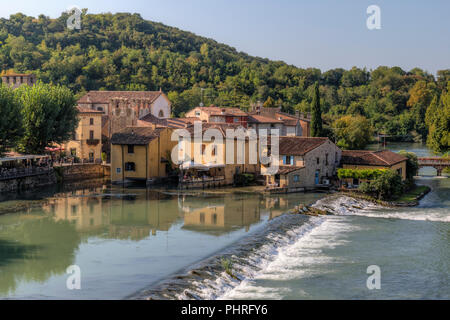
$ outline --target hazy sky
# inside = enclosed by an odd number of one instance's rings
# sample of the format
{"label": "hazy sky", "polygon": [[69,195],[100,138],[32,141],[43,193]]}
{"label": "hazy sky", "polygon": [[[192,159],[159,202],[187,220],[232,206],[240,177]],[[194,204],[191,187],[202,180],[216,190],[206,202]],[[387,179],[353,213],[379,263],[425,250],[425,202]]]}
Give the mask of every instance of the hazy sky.
{"label": "hazy sky", "polygon": [[[149,0],[69,0],[31,0],[11,1],[1,0],[0,17],[8,17],[13,13],[21,12],[28,15],[37,16],[42,13],[54,18],[73,4],[86,9],[91,13],[110,12],[126,12],[139,13],[146,19],[156,21],[217,40],[252,55],[283,61],[301,67],[317,67],[323,70],[339,67],[349,68],[353,66],[375,68],[380,65],[399,66],[407,70],[417,66],[433,73],[437,70],[450,68],[450,1],[446,0],[421,1],[417,0],[277,0]],[[366,8],[373,3],[381,8],[381,30],[368,30],[366,26],[367,15]]]}

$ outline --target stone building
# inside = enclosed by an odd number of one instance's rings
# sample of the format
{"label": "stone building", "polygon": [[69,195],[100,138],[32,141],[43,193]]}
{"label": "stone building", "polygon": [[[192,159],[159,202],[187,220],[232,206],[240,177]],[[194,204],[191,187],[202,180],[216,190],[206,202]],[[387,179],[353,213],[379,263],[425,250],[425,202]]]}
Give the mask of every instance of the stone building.
{"label": "stone building", "polygon": [[9,86],[15,89],[23,85],[33,86],[36,82],[36,76],[33,74],[23,74],[11,72],[7,71],[9,72],[2,72],[1,75],[2,81],[4,84]]}
{"label": "stone building", "polygon": [[[342,153],[342,159],[341,164],[343,169],[389,169],[394,171],[400,175],[404,182],[406,179],[406,166],[407,158],[401,155],[388,150],[371,151],[369,150],[344,150]],[[358,179],[346,179],[345,182],[357,185],[359,184]]]}
{"label": "stone building", "polygon": [[328,185],[331,179],[335,174],[340,163],[342,152],[336,145],[327,138],[322,138],[284,137],[280,137],[279,144],[279,157],[272,160],[277,161],[279,169],[277,173],[273,174],[268,174],[268,169],[264,166],[261,167],[261,174],[266,176],[266,184],[271,187],[284,188],[288,191],[298,191],[305,188],[313,188],[322,185]]}

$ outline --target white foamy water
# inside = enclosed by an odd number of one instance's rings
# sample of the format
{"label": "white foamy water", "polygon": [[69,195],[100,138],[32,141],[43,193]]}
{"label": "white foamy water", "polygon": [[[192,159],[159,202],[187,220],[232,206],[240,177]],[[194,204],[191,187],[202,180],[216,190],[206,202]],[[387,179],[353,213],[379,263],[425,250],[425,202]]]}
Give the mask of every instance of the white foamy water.
{"label": "white foamy water", "polygon": [[[296,241],[290,244],[278,247],[275,257],[271,261],[265,260],[259,271],[253,273],[252,276],[247,278],[234,288],[223,294],[219,299],[280,299],[291,290],[284,288],[272,288],[262,287],[258,285],[258,280],[264,280],[285,281],[315,276],[331,272],[330,265],[343,262],[341,259],[328,256],[323,251],[327,249],[332,249],[347,244],[345,237],[347,232],[359,230],[358,228],[351,225],[341,218],[335,217],[322,218],[322,220],[317,226],[300,235]],[[326,264],[327,268],[323,268]]]}

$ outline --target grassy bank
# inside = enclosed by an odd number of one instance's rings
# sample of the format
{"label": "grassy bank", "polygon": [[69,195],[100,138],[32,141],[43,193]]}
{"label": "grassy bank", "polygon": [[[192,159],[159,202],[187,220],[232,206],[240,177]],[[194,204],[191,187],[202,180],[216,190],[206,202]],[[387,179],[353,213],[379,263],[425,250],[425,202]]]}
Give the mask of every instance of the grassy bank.
{"label": "grassy bank", "polygon": [[430,187],[426,186],[418,186],[416,185],[411,189],[400,196],[400,197],[394,200],[397,202],[414,202],[419,200],[425,195],[431,191]]}

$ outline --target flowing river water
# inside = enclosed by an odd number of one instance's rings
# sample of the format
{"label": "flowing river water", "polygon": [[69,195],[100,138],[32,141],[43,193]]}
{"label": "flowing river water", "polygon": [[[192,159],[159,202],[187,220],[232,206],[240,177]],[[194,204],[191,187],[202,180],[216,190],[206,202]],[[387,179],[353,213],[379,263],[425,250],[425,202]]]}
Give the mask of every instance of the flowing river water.
{"label": "flowing river water", "polygon": [[[69,190],[47,190],[0,202],[0,212],[19,206],[18,211],[0,215],[0,298],[16,299],[266,299],[450,299],[450,179],[433,177],[434,169],[423,169],[417,183],[431,186],[432,190],[416,208],[383,208],[367,202],[340,196],[315,193],[264,196],[259,194],[234,194],[225,190],[217,190],[213,193],[185,193],[104,186]],[[335,216],[315,217],[283,214],[299,204],[312,205],[335,212]],[[66,268],[75,264],[81,269],[81,290],[68,290]],[[366,285],[368,266],[379,266],[381,273],[381,290],[369,290]],[[412,144],[395,144],[388,146],[395,151],[407,149],[421,156],[430,154],[424,146]],[[224,260],[231,265],[231,273],[224,272]]]}

